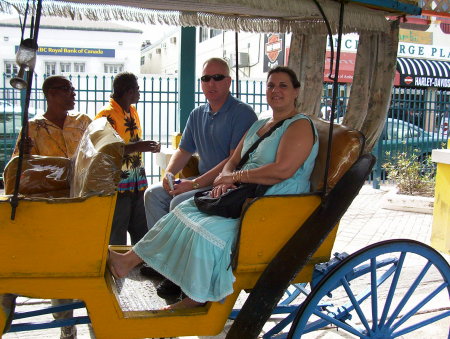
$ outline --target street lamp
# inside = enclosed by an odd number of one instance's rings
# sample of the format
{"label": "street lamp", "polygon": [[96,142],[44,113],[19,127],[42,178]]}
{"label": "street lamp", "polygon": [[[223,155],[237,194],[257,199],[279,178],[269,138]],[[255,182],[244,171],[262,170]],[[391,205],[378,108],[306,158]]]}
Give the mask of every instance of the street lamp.
{"label": "street lamp", "polygon": [[37,44],[34,39],[29,38],[21,41],[20,45],[16,54],[16,62],[20,67],[18,75],[10,80],[11,86],[16,89],[25,89],[27,86],[27,82],[24,78],[24,72],[27,71],[33,72],[35,66],[36,60],[36,53],[38,48]]}

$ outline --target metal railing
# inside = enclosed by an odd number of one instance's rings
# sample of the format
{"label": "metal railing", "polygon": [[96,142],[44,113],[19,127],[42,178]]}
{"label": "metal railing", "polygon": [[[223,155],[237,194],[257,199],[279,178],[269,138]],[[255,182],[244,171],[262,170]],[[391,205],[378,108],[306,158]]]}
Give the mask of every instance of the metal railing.
{"label": "metal railing", "polygon": [[[420,148],[424,155],[431,153],[431,148],[440,148],[448,137],[447,131],[449,119],[450,101],[450,90],[401,88],[392,89],[392,100],[388,115],[389,123],[374,152],[379,158],[375,167],[375,176],[385,179],[382,174],[381,165],[399,152],[408,151],[411,147]],[[140,75],[138,80],[141,94],[137,107],[140,117],[145,139],[158,140],[164,147],[170,144],[172,134],[179,132],[177,113],[179,109],[178,81],[176,77],[155,75]],[[9,161],[21,124],[21,98],[25,95],[9,86],[9,77],[3,74],[0,86],[0,171],[3,172],[4,165]],[[110,98],[113,75],[68,75],[76,89],[76,101],[75,110],[86,114],[92,118]],[[265,94],[265,80],[241,80],[239,98],[252,106],[257,114],[268,110]],[[30,115],[42,113],[46,111],[46,101],[40,88],[44,79],[35,76],[30,105]],[[349,100],[350,84],[340,84],[336,111],[337,123],[342,121]],[[156,165],[154,155],[145,153],[145,166],[150,183],[159,180],[159,169]],[[331,98],[330,85],[324,83],[322,106],[323,118],[327,118]],[[198,80],[195,92],[195,105],[204,104],[205,100]],[[231,87],[233,92],[235,88],[234,80]],[[408,133],[414,134],[410,139]],[[386,155],[387,150],[391,155]]]}

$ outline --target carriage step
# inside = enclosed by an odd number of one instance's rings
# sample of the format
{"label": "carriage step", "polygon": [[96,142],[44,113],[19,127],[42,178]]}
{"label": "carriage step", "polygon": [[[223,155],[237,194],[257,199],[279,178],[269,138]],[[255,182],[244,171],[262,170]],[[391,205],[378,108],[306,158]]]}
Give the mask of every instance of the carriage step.
{"label": "carriage step", "polygon": [[56,320],[48,322],[24,323],[16,324],[12,324],[8,332],[18,332],[47,329],[62,327],[91,323],[89,316],[82,316],[80,317],[75,317],[67,319]]}
{"label": "carriage step", "polygon": [[47,307],[32,311],[22,312],[15,312],[13,316],[12,323],[8,331],[9,332],[17,332],[37,330],[61,327],[77,325],[78,324],[88,324],[91,322],[89,317],[85,316],[75,317],[44,322],[29,322],[14,324],[14,321],[21,319],[25,319],[43,315],[50,314],[72,310],[77,309],[84,308],[85,306],[84,302],[76,301],[77,302],[68,303],[63,305]]}

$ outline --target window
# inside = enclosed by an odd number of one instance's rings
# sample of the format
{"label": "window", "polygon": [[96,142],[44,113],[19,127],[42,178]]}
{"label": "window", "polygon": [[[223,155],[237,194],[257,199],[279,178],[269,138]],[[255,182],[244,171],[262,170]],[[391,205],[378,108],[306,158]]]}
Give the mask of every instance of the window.
{"label": "window", "polygon": [[200,26],[199,33],[199,42],[202,42],[209,39],[210,38],[212,38],[220,34],[221,34],[222,31],[217,29],[212,29],[201,27]]}
{"label": "window", "polygon": [[17,64],[13,61],[5,61],[5,73],[7,78],[11,77],[16,74],[18,73],[18,68]]}
{"label": "window", "polygon": [[145,56],[141,56],[140,63],[140,65],[144,65],[145,63]]}
{"label": "window", "polygon": [[208,28],[200,27],[199,32],[199,42],[202,42],[208,39],[209,37],[209,33]]}
{"label": "window", "polygon": [[60,63],[60,69],[61,73],[66,72],[71,72],[71,63]]}
{"label": "window", "polygon": [[151,60],[152,58],[152,53],[149,53],[148,55],[148,59]]}
{"label": "window", "polygon": [[56,73],[56,62],[45,62],[45,75],[48,76],[55,75]]}
{"label": "window", "polygon": [[74,63],[74,72],[80,73],[84,73],[85,71],[85,63]]}
{"label": "window", "polygon": [[123,64],[104,64],[104,72],[107,73],[116,73],[123,72],[124,66]]}
{"label": "window", "polygon": [[210,38],[212,38],[216,36],[221,34],[222,31],[218,29],[211,29],[210,32]]}

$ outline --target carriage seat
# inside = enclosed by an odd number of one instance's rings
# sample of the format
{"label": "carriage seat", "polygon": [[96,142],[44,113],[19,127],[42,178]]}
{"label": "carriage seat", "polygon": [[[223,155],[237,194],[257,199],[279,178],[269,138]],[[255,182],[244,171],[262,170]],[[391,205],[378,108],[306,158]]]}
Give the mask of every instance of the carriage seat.
{"label": "carriage seat", "polygon": [[[331,152],[329,169],[328,174],[328,188],[332,188],[343,175],[359,157],[364,149],[365,139],[361,132],[347,127],[343,125],[333,124],[333,130]],[[330,123],[328,121],[314,117],[311,117],[319,136],[319,149],[314,168],[310,178],[311,186],[311,192],[315,192],[321,190],[324,184],[324,178],[328,144]]]}
{"label": "carriage seat", "polygon": [[[80,142],[76,155],[72,159],[50,156],[24,155],[19,192],[27,197],[46,198],[82,197],[92,194],[113,194],[120,179],[124,142],[108,122],[106,118],[102,118],[93,121],[88,127]],[[13,194],[19,157],[13,157],[5,168],[5,194]]]}
{"label": "carriage seat", "polygon": [[71,178],[70,191],[72,197],[80,197],[92,194],[111,194],[115,192],[120,178],[122,162],[124,150],[124,142],[107,120],[107,118],[103,117],[93,121],[88,127],[80,142],[76,156],[73,160],[73,174]]}
{"label": "carriage seat", "polygon": [[[257,198],[245,209],[242,217],[238,244],[236,248],[233,265],[236,274],[240,276],[239,283],[241,288],[252,289],[260,275],[278,252],[319,206],[322,200],[320,190],[323,186],[323,181],[327,151],[329,122],[313,117],[313,122],[318,131],[319,139],[319,151],[311,177],[311,193],[298,195],[268,196]],[[341,125],[333,125],[333,141],[331,149],[331,159],[329,168],[328,187],[332,188],[360,156],[364,147],[364,137],[360,132]],[[301,282],[310,281],[315,264],[329,260],[337,231],[337,224],[316,252],[312,256],[309,262],[293,282]]]}

